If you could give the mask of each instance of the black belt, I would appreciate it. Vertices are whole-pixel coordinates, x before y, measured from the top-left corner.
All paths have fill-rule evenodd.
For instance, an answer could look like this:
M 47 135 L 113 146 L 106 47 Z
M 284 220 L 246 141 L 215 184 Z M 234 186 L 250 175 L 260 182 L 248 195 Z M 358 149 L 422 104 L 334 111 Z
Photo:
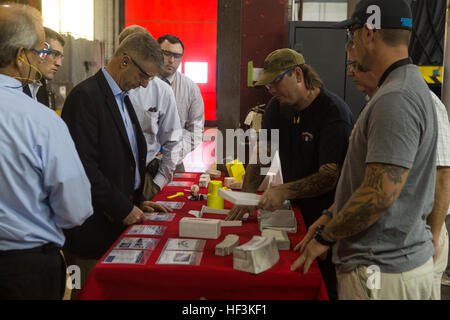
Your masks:
M 11 250 L 1 251 L 0 249 L 0 256 L 4 256 L 17 254 L 36 253 L 48 253 L 61 250 L 61 248 L 55 244 L 51 243 L 48 243 L 34 248 L 18 250 Z

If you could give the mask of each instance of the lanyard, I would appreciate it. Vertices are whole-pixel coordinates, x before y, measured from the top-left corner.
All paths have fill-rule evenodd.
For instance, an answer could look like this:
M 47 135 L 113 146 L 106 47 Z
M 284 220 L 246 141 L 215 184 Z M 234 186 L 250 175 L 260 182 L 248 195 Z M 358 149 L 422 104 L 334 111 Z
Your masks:
M 391 72 L 400 67 L 406 65 L 411 64 L 413 63 L 410 57 L 407 58 L 403 59 L 396 62 L 391 65 L 384 73 L 380 79 L 378 84 L 378 88 L 381 87 L 384 82 Z

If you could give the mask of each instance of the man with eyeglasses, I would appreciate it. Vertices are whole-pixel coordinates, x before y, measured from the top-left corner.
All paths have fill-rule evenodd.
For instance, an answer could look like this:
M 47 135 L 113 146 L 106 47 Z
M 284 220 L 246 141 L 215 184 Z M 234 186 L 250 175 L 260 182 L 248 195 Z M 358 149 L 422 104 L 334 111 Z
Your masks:
M 145 88 L 158 72 L 162 63 L 162 55 L 156 40 L 148 34 L 138 33 L 129 36 L 120 44 L 107 66 L 73 88 L 67 98 L 62 111 L 62 117 L 68 126 L 92 186 L 92 202 L 95 213 L 83 225 L 66 231 L 67 240 L 64 253 L 69 263 L 80 266 L 82 284 L 97 262 L 124 230 L 127 226 L 145 221 L 144 210 L 153 211 L 155 207 L 158 211 L 168 212 L 170 209 L 142 199 L 142 194 L 146 161 L 146 142 L 128 94 L 130 90 L 141 86 Z M 78 290 L 73 290 L 72 297 L 77 296 Z
M 285 48 L 270 53 L 265 60 L 263 76 L 255 85 L 264 85 L 274 97 L 267 104 L 263 117 L 262 128 L 269 130 L 279 130 L 279 149 L 284 184 L 270 189 L 263 194 L 258 207 L 265 210 L 272 211 L 276 210 L 288 199 L 300 207 L 306 226 L 309 227 L 333 202 L 335 189 L 347 149 L 349 135 L 354 123 L 354 118 L 349 108 L 341 98 L 326 89 L 319 77 L 312 67 L 306 64 L 304 57 L 299 53 L 291 49 Z M 243 192 L 255 192 L 264 177 L 260 175 L 258 165 L 248 164 L 243 185 Z M 336 298 L 336 281 L 329 254 L 325 261 L 319 260 L 319 264 L 326 283 L 330 298 Z M 230 211 L 227 219 L 240 219 L 245 212 L 254 210 L 248 207 L 236 206 Z
M 202 142 L 204 126 L 204 102 L 198 85 L 188 77 L 182 73 L 178 71 L 184 52 L 184 45 L 180 39 L 173 35 L 167 34 L 158 38 L 158 43 L 160 44 L 164 57 L 164 67 L 160 73 L 161 79 L 170 85 L 175 95 L 181 128 L 183 129 L 183 134 L 182 149 L 176 171 L 184 171 L 184 166 L 182 160 Z
M 322 217 L 315 223 L 317 227 L 313 238 L 309 240 L 302 255 L 291 266 L 292 271 L 301 267 L 306 274 L 313 260 L 332 247 L 333 261 L 336 267 L 339 299 L 387 299 L 428 300 L 432 298 L 434 269 L 433 260 L 434 248 L 433 244 L 434 234 L 440 234 L 442 223 L 442 210 L 433 210 L 436 170 L 438 124 L 435 109 L 430 92 L 418 68 L 412 64 L 408 56 L 408 50 L 412 27 L 412 12 L 405 0 L 363 0 L 358 2 L 351 18 L 336 26 L 348 28 L 354 60 L 365 70 L 372 72 L 377 80 L 377 90 L 359 116 L 351 137 L 349 147 L 336 191 L 332 217 Z
M 167 183 L 171 181 L 180 155 L 181 146 L 182 132 L 174 94 L 171 88 L 162 80 L 158 77 L 155 77 L 149 82 L 147 87 L 141 87 L 130 91 L 130 98 L 143 131 L 147 143 L 146 172 L 144 180 L 143 196 L 145 200 L 151 200 Z M 130 35 L 136 33 L 143 33 L 151 35 L 145 28 L 137 25 L 132 25 L 125 28 L 119 35 L 119 44 Z
M 50 89 L 47 81 L 53 80 L 56 73 L 62 65 L 64 58 L 64 50 L 65 40 L 60 34 L 49 28 L 44 27 L 46 44 L 50 51 L 45 61 L 38 66 L 42 79 L 35 81 L 24 87 L 24 92 L 34 99 L 54 110 L 56 109 L 55 94 Z
M 1 178 L 0 199 L 0 300 L 23 299 L 62 299 L 64 293 L 66 274 L 66 267 L 60 251 L 65 241 L 63 229 L 81 225 L 93 212 L 91 204 L 90 184 L 66 125 L 53 111 L 42 107 L 39 103 L 25 95 L 22 88 L 36 79 L 38 68 L 48 54 L 44 44 L 44 31 L 40 14 L 37 10 L 27 6 L 12 4 L 0 5 L 0 135 L 0 174 Z
M 433 243 L 435 248 L 434 263 L 434 278 L 432 300 L 441 300 L 441 284 L 448 261 L 449 247 L 449 242 L 448 233 L 445 222 L 445 216 L 450 217 L 450 210 L 449 206 L 450 200 L 450 125 L 445 105 L 442 102 L 431 90 L 430 92 L 437 115 L 438 125 L 437 160 L 436 165 L 437 169 L 436 174 L 435 199 L 429 224 L 433 235 Z M 352 78 L 360 91 L 365 93 L 369 99 L 376 94 L 378 81 L 374 73 L 369 71 L 363 71 L 362 67 L 354 60 L 355 56 L 353 50 L 354 44 L 350 40 L 346 45 L 347 57 L 347 75 Z M 437 215 L 439 219 L 433 219 Z

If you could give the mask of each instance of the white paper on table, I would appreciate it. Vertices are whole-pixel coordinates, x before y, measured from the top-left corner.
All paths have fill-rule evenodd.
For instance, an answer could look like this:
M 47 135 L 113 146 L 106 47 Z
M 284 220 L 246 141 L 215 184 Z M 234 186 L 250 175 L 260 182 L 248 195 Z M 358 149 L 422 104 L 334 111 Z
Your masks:
M 194 183 L 191 181 L 172 181 L 166 185 L 169 187 L 191 187 Z
M 129 235 L 162 235 L 165 231 L 167 227 L 166 226 L 154 225 L 133 225 L 128 231 L 126 234 Z
M 179 173 L 174 173 L 173 177 L 176 178 L 190 178 L 194 179 L 198 177 L 198 174 L 193 173 L 177 172 Z
M 183 207 L 185 203 L 183 202 L 164 201 L 163 201 L 156 201 L 156 203 L 160 204 L 172 209 L 181 209 Z
M 123 264 L 145 264 L 150 256 L 151 251 L 135 250 L 112 250 L 102 262 L 102 263 Z
M 167 241 L 165 246 L 163 250 L 174 251 L 202 251 L 204 247 L 206 242 L 205 240 L 195 239 L 172 238 L 171 238 L 170 237 Z
M 145 217 L 145 220 L 148 221 L 171 221 L 174 219 L 175 215 L 174 213 L 156 212 L 146 212 L 144 213 Z
M 194 251 L 163 251 L 155 264 L 163 264 L 184 265 L 199 265 L 203 253 Z
M 115 247 L 115 249 L 128 249 L 149 250 L 154 250 L 159 241 L 159 239 L 153 238 L 145 238 L 129 237 L 125 237 L 120 240 L 120 241 Z

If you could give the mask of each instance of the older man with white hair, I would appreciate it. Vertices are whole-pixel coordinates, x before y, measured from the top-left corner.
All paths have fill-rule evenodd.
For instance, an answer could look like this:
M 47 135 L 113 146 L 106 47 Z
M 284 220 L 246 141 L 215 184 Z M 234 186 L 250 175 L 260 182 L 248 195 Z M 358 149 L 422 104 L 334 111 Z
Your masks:
M 0 6 L 0 114 L 0 177 L 2 184 L 0 191 L 0 299 L 61 299 L 64 293 L 66 272 L 65 264 L 60 252 L 65 240 L 62 229 L 74 227 L 83 223 L 92 213 L 90 185 L 66 125 L 55 113 L 23 93 L 22 88 L 35 79 L 38 67 L 50 52 L 44 49 L 44 31 L 41 18 L 38 11 L 26 6 L 12 4 Z

